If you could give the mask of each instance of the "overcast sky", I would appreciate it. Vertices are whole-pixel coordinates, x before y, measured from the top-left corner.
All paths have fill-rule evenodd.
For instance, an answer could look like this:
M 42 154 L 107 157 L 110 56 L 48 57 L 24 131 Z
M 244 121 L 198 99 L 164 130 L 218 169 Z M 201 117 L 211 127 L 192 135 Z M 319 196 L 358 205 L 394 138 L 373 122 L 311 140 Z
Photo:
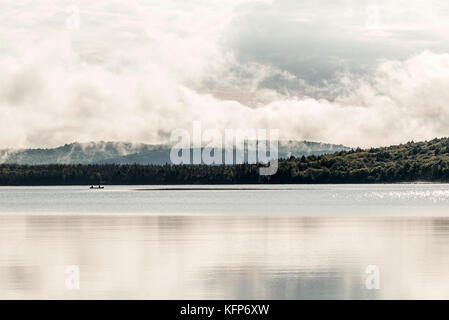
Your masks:
M 348 0 L 310 1 L 300 0 L 268 1 L 221 0 L 139 1 L 88 0 L 84 1 L 0 1 L 0 147 L 49 147 L 77 141 L 82 142 L 104 140 L 156 143 L 166 141 L 172 130 L 179 128 L 189 129 L 193 120 L 201 120 L 204 128 L 278 128 L 283 138 L 329 142 L 363 147 L 384 145 L 449 136 L 449 2 L 436 0 L 352 1 Z

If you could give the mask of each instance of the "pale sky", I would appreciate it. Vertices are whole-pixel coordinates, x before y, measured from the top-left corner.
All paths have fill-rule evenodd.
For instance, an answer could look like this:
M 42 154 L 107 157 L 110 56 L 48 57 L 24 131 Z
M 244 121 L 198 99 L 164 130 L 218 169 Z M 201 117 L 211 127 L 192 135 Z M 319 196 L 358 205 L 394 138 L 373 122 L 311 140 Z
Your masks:
M 166 141 L 173 129 L 190 129 L 192 121 L 201 120 L 204 128 L 230 129 L 247 128 L 279 128 L 281 138 L 318 141 L 364 147 L 384 145 L 449 136 L 449 2 L 433 0 L 323 1 L 286 0 L 176 1 L 115 1 L 111 0 L 49 1 L 0 0 L 0 147 L 52 147 L 76 141 L 121 141 L 157 143 Z

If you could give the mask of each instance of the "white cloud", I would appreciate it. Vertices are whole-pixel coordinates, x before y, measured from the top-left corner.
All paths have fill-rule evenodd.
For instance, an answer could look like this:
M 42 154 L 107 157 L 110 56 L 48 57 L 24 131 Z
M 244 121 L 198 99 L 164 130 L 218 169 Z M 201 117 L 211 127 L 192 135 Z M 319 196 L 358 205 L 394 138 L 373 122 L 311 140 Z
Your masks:
M 73 3 L 23 1 L 0 5 L 0 18 L 3 22 L 0 36 L 0 147 L 53 146 L 75 141 L 114 140 L 156 143 L 166 139 L 174 128 L 190 128 L 193 120 L 202 120 L 204 127 L 225 128 L 278 128 L 285 138 L 316 140 L 358 146 L 382 145 L 449 135 L 449 56 L 440 44 L 448 36 L 442 29 L 446 24 L 432 8 L 422 9 L 419 17 L 435 17 L 429 27 L 422 26 L 420 18 L 415 26 L 405 17 L 392 27 L 392 17 L 398 17 L 394 10 L 383 21 L 389 25 L 377 37 L 375 45 L 388 47 L 397 42 L 397 52 L 387 59 L 379 54 L 369 54 L 365 51 L 345 53 L 344 49 L 359 50 L 366 40 L 359 31 L 352 39 L 343 39 L 348 33 L 334 39 L 326 25 L 318 29 L 316 22 L 328 16 L 326 9 L 303 4 L 301 11 L 292 3 L 203 2 L 200 6 L 177 1 L 162 5 L 149 2 L 81 1 L 76 3 L 80 9 L 80 30 L 67 30 L 65 8 Z M 260 25 L 262 31 L 280 29 L 284 34 L 266 33 L 266 41 L 256 45 L 250 41 L 250 55 L 229 43 L 230 34 L 246 42 L 254 34 L 252 18 L 247 16 L 263 9 L 265 16 L 288 16 L 296 28 L 307 22 L 311 30 L 304 32 L 290 31 L 276 19 Z M 332 39 L 334 52 L 337 68 L 327 66 L 317 86 L 306 79 L 321 73 L 304 76 L 298 74 L 311 52 L 318 63 L 329 57 L 322 45 Z M 357 20 L 346 20 L 344 16 L 328 26 L 342 25 L 340 29 L 358 30 Z M 304 49 L 296 52 L 294 44 L 287 46 L 293 35 L 301 35 Z M 369 61 L 359 65 L 362 72 L 348 72 L 344 65 L 353 61 Z M 273 59 L 267 58 L 270 50 L 279 54 Z M 283 56 L 291 62 L 287 64 L 277 63 Z M 404 50 L 405 44 L 416 44 L 410 51 Z M 302 37 L 314 30 L 318 33 L 309 37 Z M 354 4 L 354 12 L 365 7 Z M 432 51 L 424 50 L 429 41 Z M 278 45 L 267 51 L 266 45 Z M 430 31 L 435 34 L 425 42 Z M 335 75 L 346 75 L 337 81 Z M 417 31 L 424 32 L 421 40 Z M 407 37 L 397 30 L 405 30 Z M 352 58 L 365 55 L 361 60 Z M 354 3 L 349 1 L 345 9 Z

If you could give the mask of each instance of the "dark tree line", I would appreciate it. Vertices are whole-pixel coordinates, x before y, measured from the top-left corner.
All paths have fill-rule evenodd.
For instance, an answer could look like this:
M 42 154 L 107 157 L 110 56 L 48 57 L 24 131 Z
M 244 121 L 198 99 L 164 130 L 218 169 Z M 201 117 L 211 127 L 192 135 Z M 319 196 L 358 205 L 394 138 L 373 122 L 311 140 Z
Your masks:
M 420 181 L 449 182 L 449 138 L 444 138 L 419 143 L 411 142 L 404 144 L 383 148 L 360 149 L 338 152 L 330 155 L 314 156 L 284 159 L 279 161 L 279 168 L 276 174 L 272 176 L 259 176 L 259 165 L 224 165 L 218 166 L 196 165 L 52 165 L 25 166 L 21 165 L 0 165 L 0 185 L 77 185 L 106 184 L 247 184 L 270 183 L 383 183 Z

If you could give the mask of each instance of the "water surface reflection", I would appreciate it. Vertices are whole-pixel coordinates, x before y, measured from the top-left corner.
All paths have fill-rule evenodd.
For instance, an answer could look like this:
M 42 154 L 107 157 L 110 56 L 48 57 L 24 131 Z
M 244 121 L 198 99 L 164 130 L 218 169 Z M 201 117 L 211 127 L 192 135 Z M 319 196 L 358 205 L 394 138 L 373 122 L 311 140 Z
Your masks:
M 0 219 L 0 298 L 114 298 L 225 299 L 230 298 L 257 299 L 402 298 L 449 298 L 449 219 L 418 217 L 412 218 L 398 217 L 386 218 L 364 217 L 318 217 L 190 216 L 134 216 L 50 215 L 46 216 L 2 215 Z M 367 265 L 378 265 L 381 271 L 381 290 L 366 290 L 365 285 L 365 269 Z M 67 265 L 79 265 L 81 273 L 80 290 L 67 290 L 65 286 Z

